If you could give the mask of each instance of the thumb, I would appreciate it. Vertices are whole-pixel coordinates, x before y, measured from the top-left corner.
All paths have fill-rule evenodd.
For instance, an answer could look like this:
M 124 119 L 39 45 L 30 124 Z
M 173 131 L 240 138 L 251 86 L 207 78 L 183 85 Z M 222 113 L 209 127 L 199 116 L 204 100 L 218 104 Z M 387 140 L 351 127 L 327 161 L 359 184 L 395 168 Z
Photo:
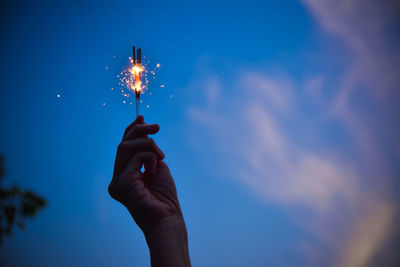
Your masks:
M 164 188 L 168 189 L 169 191 L 175 195 L 177 195 L 175 183 L 170 172 L 168 165 L 162 160 L 157 160 L 156 172 L 153 180 L 153 184 L 155 184 Z

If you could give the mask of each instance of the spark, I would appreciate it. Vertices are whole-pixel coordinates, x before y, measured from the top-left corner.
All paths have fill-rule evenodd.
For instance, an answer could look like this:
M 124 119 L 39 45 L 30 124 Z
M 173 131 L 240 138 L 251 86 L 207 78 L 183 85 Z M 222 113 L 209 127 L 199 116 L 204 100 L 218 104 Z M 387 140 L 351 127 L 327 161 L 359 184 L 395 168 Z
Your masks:
M 124 95 L 127 90 L 134 93 L 137 91 L 144 93 L 149 87 L 149 78 L 156 79 L 157 73 L 161 67 L 160 63 L 157 63 L 156 67 L 151 68 L 146 64 L 141 64 L 140 66 L 134 63 L 132 57 L 129 57 L 129 62 L 130 62 L 129 66 L 123 69 L 117 77 L 119 80 L 119 84 L 121 87 L 122 96 L 126 97 L 130 97 Z
M 164 88 L 165 86 L 164 85 L 160 85 L 160 87 Z
M 57 98 L 60 98 L 62 96 L 59 94 L 57 94 Z
M 149 88 L 149 80 L 155 80 L 158 72 L 161 68 L 161 64 L 156 62 L 155 66 L 151 66 L 150 61 L 146 59 L 146 61 L 140 59 L 141 55 L 141 51 L 139 48 L 136 52 L 135 47 L 133 47 L 133 56 L 129 58 L 129 64 L 125 67 L 122 70 L 117 77 L 119 80 L 119 84 L 121 87 L 120 91 L 122 96 L 125 100 L 124 104 L 127 103 L 131 104 L 130 97 L 136 97 L 137 109 L 138 114 L 139 103 L 144 102 L 140 99 L 140 95 L 145 93 Z M 151 91 L 148 95 L 152 95 Z M 112 91 L 115 88 L 111 88 Z M 143 55 L 143 59 L 145 58 Z
M 144 70 L 141 66 L 135 65 L 133 65 L 129 70 L 130 73 L 133 78 L 134 83 L 130 84 L 130 89 L 135 92 L 140 92 L 142 89 L 142 83 L 140 78 L 141 74 Z

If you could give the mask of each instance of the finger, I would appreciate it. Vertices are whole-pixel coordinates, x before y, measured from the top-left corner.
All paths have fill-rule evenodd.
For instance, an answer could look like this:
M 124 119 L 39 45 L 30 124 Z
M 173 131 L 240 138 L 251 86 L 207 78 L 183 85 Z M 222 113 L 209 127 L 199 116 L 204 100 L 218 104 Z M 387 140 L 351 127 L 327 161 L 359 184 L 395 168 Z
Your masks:
M 134 155 L 129 161 L 126 168 L 124 172 L 129 175 L 134 174 L 131 179 L 137 179 L 139 176 L 141 179 L 141 175 L 136 175 L 140 173 L 143 164 L 144 165 L 147 172 L 154 172 L 155 170 L 156 165 L 157 161 L 157 156 L 154 152 L 145 151 Z
M 130 124 L 125 130 L 123 137 L 123 140 L 124 138 L 129 131 L 134 127 L 139 124 L 144 124 L 144 117 L 141 115 L 139 115 L 135 120 L 135 121 Z
M 156 154 L 155 153 L 151 153 L 151 156 L 150 154 L 147 156 L 143 158 L 143 162 L 145 169 L 146 172 L 148 172 L 153 175 L 156 173 L 156 168 L 158 159 Z
M 141 152 L 152 152 L 156 154 L 158 159 L 164 158 L 164 154 L 158 147 L 152 139 L 148 138 L 142 138 L 140 139 L 136 139 L 124 142 L 119 146 L 117 154 L 118 159 L 116 169 L 117 173 L 121 172 L 125 169 L 126 165 L 133 156 Z
M 128 133 L 124 136 L 123 141 L 131 140 L 131 139 L 143 137 L 147 137 L 147 135 L 152 134 L 154 134 L 158 132 L 160 128 L 158 124 L 138 124 L 131 128 Z
M 149 166 L 151 162 L 157 159 L 156 153 L 149 152 L 141 152 L 131 157 L 122 175 L 118 175 L 113 182 L 113 186 L 112 188 L 116 186 L 119 190 L 116 195 L 119 201 L 121 201 L 125 206 L 128 202 L 128 207 L 134 205 L 135 200 L 139 199 L 143 200 L 144 198 L 149 196 L 149 192 L 144 183 L 143 179 L 143 175 L 140 170 L 142 165 Z M 131 202 L 132 199 L 134 202 Z
M 171 174 L 168 166 L 164 161 L 160 160 L 157 163 L 157 167 L 156 169 L 157 173 L 168 176 L 172 177 L 172 175 Z
M 123 157 L 129 156 L 129 157 L 133 154 L 143 151 L 148 151 L 156 153 L 159 159 L 163 159 L 165 157 L 164 154 L 152 138 L 139 138 L 137 139 L 129 140 L 121 143 L 118 148 L 118 154 Z
M 156 170 L 155 173 L 154 177 L 150 183 L 150 184 L 164 188 L 168 189 L 175 194 L 176 194 L 176 187 L 169 169 L 167 165 L 164 161 L 160 160 L 157 160 Z
M 178 212 L 181 212 L 180 206 L 177 197 L 177 192 L 175 184 L 169 169 L 166 163 L 161 160 L 157 160 L 156 173 L 153 175 L 146 175 L 146 173 L 142 176 L 145 183 L 151 192 L 152 191 L 159 192 L 158 197 L 164 199 L 169 202 L 173 204 Z
M 146 152 L 144 151 L 156 153 L 157 157 L 160 159 L 164 158 L 164 154 L 151 138 L 141 138 L 139 139 L 135 139 L 123 142 L 118 147 L 117 151 L 117 155 L 115 167 L 115 171 L 117 174 L 122 172 L 129 161 L 132 157 L 134 155 L 140 152 Z

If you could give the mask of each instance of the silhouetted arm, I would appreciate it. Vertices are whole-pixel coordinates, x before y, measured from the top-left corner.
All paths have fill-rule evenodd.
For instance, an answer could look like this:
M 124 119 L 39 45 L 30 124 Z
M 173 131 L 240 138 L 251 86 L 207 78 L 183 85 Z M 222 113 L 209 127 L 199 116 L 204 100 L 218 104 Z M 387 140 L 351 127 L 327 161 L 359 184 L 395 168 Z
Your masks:
M 163 219 L 153 227 L 151 231 L 146 236 L 146 240 L 150 250 L 151 262 L 151 267 L 168 266 L 191 266 L 190 262 L 186 229 L 183 217 L 175 215 Z
M 164 155 L 152 139 L 148 138 L 147 134 L 154 134 L 158 132 L 159 126 L 155 124 L 148 125 L 144 123 L 144 118 L 140 115 L 126 130 L 121 143 L 118 147 L 113 176 L 108 189 L 112 197 L 126 206 L 137 224 L 143 230 L 150 252 L 152 267 L 186 267 L 191 266 L 189 257 L 187 233 L 185 224 L 178 199 L 175 185 L 168 167 L 163 160 Z M 143 173 L 139 170 L 144 165 L 145 169 Z

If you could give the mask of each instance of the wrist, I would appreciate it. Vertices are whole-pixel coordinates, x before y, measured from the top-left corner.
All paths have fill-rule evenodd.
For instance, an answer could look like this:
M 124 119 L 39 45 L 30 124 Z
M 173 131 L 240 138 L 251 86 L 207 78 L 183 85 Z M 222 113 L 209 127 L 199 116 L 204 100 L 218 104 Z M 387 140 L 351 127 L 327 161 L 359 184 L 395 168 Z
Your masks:
M 188 245 L 187 232 L 184 220 L 181 215 L 171 215 L 160 220 L 143 230 L 150 252 L 152 266 L 180 266 L 185 267 L 190 266 L 190 261 L 189 256 Z
M 163 218 L 143 229 L 144 234 L 149 247 L 154 244 L 162 242 L 184 239 L 188 240 L 187 239 L 187 232 L 184 220 L 181 215 L 172 215 Z

